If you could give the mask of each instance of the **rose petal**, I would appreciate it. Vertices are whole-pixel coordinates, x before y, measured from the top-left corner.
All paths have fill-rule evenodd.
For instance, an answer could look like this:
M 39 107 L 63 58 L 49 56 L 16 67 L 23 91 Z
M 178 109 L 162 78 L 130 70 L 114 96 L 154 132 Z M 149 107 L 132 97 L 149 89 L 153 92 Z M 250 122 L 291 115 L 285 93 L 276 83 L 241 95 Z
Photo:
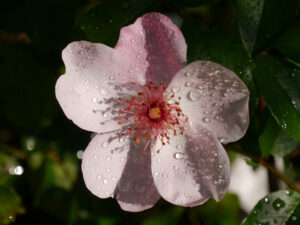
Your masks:
M 151 81 L 157 85 L 163 82 L 168 85 L 173 76 L 186 64 L 186 50 L 187 48 L 185 40 L 179 28 L 167 17 L 158 13 L 149 13 L 137 19 L 135 23 L 121 29 L 119 40 L 115 48 L 119 52 L 130 59 L 131 64 L 135 66 L 135 70 L 139 71 L 145 74 L 148 82 Z
M 134 212 L 142 211 L 150 208 L 161 198 L 155 187 L 151 171 L 151 157 L 149 153 L 145 154 L 141 154 L 145 143 L 136 144 L 134 141 L 132 141 L 130 150 L 128 154 L 128 159 L 118 186 L 115 192 L 118 202 L 120 206 L 123 210 Z
M 155 153 L 152 158 L 152 172 L 155 184 L 159 192 L 164 199 L 174 204 L 184 206 L 195 206 L 203 203 L 208 199 L 212 197 L 218 201 L 222 198 L 228 188 L 230 176 L 230 170 L 229 159 L 224 149 L 218 140 L 206 129 L 200 126 L 196 129 L 188 128 L 183 135 L 175 136 L 171 138 L 171 144 L 162 146 L 159 140 L 152 151 L 160 149 L 160 153 Z
M 160 197 L 154 184 L 150 167 L 151 161 L 150 154 L 142 154 L 144 143 L 137 144 L 133 141 L 134 137 L 129 138 L 116 134 L 101 134 L 94 137 L 84 152 L 82 162 L 82 170 L 85 183 L 87 187 L 92 193 L 100 198 L 116 197 L 122 209 L 128 211 L 142 211 L 151 207 L 158 201 Z
M 226 143 L 235 141 L 241 138 L 245 133 L 248 127 L 249 121 L 248 107 L 249 93 L 246 86 L 234 72 L 216 63 L 205 61 L 197 61 L 188 65 L 178 72 L 169 86 L 167 91 L 171 91 L 174 92 L 175 96 L 180 96 L 181 98 L 180 106 L 184 114 L 188 116 L 189 121 L 193 124 L 200 124 L 217 136 L 222 143 Z
M 130 145 L 129 144 L 129 140 L 123 136 L 119 137 L 117 135 L 107 134 L 103 134 L 99 135 L 96 135 L 89 144 L 84 152 L 82 160 L 82 168 L 83 176 L 85 183 L 87 187 L 92 193 L 100 198 L 107 198 L 113 195 L 117 185 L 118 180 L 120 179 L 125 166 Z
M 56 96 L 66 116 L 70 119 L 77 125 L 83 129 L 96 132 L 107 132 L 113 130 L 120 128 L 115 119 L 116 115 L 115 105 L 117 104 L 117 95 L 121 93 L 120 84 L 132 81 L 143 83 L 144 81 L 143 75 L 139 74 L 133 70 L 127 60 L 113 49 L 101 44 L 96 44 L 83 41 L 79 42 L 73 42 L 66 47 L 63 52 L 63 57 L 66 67 L 66 74 L 61 76 L 56 83 Z

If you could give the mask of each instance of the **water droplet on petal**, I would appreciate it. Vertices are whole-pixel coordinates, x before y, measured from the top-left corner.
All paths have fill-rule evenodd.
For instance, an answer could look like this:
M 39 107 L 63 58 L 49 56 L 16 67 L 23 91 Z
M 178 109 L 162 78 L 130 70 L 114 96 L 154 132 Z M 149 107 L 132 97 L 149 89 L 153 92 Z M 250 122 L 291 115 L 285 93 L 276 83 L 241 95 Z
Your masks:
M 182 149 L 182 145 L 179 144 L 177 145 L 176 146 L 177 149 Z
M 176 202 L 179 206 L 180 204 L 181 206 L 182 202 L 181 200 L 177 200 Z
M 176 92 L 180 91 L 180 87 L 178 86 L 174 86 L 173 88 L 172 86 L 172 90 L 171 88 L 172 92 L 176 93 Z
M 109 161 L 113 160 L 112 159 L 112 157 L 111 156 L 107 156 L 106 160 Z
M 108 94 L 108 90 L 106 88 L 102 88 L 100 92 L 101 92 L 102 95 L 107 95 Z
M 193 83 L 187 82 L 186 82 L 185 86 L 188 87 L 190 87 L 192 84 Z
M 116 78 L 114 76 L 110 76 L 109 78 L 110 80 L 114 80 Z
M 206 123 L 210 123 L 212 121 L 210 117 L 203 117 L 202 121 Z
M 164 179 L 168 178 L 168 175 L 166 174 L 162 174 L 162 178 L 164 178 Z
M 158 172 L 154 172 L 154 176 L 158 177 L 157 176 L 160 174 Z
M 189 72 L 185 72 L 185 76 L 189 77 L 193 75 L 193 74 Z
M 204 86 L 200 84 L 199 84 L 195 87 L 200 90 L 201 90 L 205 89 L 205 86 Z
M 108 145 L 108 142 L 104 141 L 102 144 L 102 145 L 105 149 Z
M 108 167 L 106 170 L 107 173 L 110 173 L 111 171 L 110 167 L 109 169 Z
M 188 98 L 192 101 L 196 101 L 200 100 L 201 96 L 201 93 L 200 92 L 195 90 L 191 90 L 188 95 Z
M 98 159 L 98 155 L 94 154 L 93 158 L 94 156 L 94 159 Z
M 103 183 L 106 184 L 108 184 L 108 180 L 107 179 L 103 179 Z
M 95 96 L 93 99 L 92 97 L 92 102 L 95 103 L 99 102 L 98 101 L 98 100 Z
M 173 168 L 174 170 L 178 170 L 179 168 L 176 164 Z
M 102 176 L 100 173 L 97 177 L 98 181 L 99 180 L 103 177 Z
M 225 137 L 220 137 L 219 140 L 221 143 L 226 143 L 227 142 L 227 138 Z
M 105 112 L 103 115 L 104 119 L 105 118 L 109 117 L 109 113 Z
M 175 153 L 174 156 L 176 159 L 183 159 L 184 158 L 184 154 L 182 153 Z
M 125 141 L 125 137 L 120 137 L 119 140 L 120 143 L 124 143 Z

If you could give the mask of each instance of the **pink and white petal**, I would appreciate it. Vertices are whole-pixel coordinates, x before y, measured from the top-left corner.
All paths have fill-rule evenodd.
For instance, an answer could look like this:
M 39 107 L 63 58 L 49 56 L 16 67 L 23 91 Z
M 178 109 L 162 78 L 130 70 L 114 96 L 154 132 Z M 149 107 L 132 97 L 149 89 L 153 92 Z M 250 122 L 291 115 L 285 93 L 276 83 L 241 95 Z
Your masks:
M 230 168 L 229 159 L 223 147 L 215 136 L 211 134 L 208 130 L 198 125 L 197 129 L 187 128 L 183 135 L 175 136 L 171 137 L 171 144 L 162 146 L 160 141 L 157 142 L 153 150 L 160 149 L 160 152 L 153 154 L 151 166 L 155 184 L 161 196 L 166 200 L 174 204 L 182 206 L 195 206 L 203 203 L 210 198 L 215 198 L 218 202 L 223 196 L 227 190 L 230 178 Z
M 197 61 L 188 65 L 178 72 L 172 81 L 167 90 L 168 91 L 174 92 L 175 96 L 180 96 L 181 98 L 180 106 L 186 116 L 187 115 L 191 124 L 200 124 L 217 136 L 222 143 L 226 143 L 235 141 L 241 138 L 245 133 L 249 124 L 249 111 L 248 106 L 249 96 L 249 92 L 246 86 L 236 74 L 230 70 L 216 63 L 208 61 Z
M 94 136 L 84 152 L 82 160 L 82 168 L 83 176 L 85 183 L 87 187 L 92 193 L 100 198 L 107 198 L 112 196 L 117 186 L 117 182 L 121 177 L 126 164 L 127 159 L 130 146 L 128 139 L 122 136 L 121 137 L 116 134 L 102 134 Z
M 119 127 L 115 118 L 115 106 L 117 102 L 116 98 L 122 91 L 121 85 L 130 81 L 135 81 L 139 83 L 144 83 L 144 76 L 132 70 L 131 66 L 125 58 L 113 49 L 101 44 L 96 44 L 83 41 L 70 43 L 63 51 L 63 57 L 66 67 L 66 74 L 61 76 L 56 83 L 56 96 L 66 116 L 70 119 L 77 125 L 83 129 L 100 133 L 118 129 Z
M 122 209 L 135 212 L 144 210 L 150 208 L 158 201 L 160 197 L 154 184 L 150 168 L 151 160 L 150 154 L 143 155 L 142 150 L 144 146 L 144 142 L 138 145 L 133 141 L 134 137 L 129 138 L 118 134 L 101 134 L 94 137 L 84 152 L 82 162 L 82 168 L 83 176 L 86 186 L 92 193 L 100 198 L 116 197 Z
M 139 71 L 146 75 L 147 82 L 152 82 L 158 85 L 163 82 L 167 85 L 178 71 L 186 64 L 186 56 L 187 46 L 184 38 L 179 28 L 167 17 L 159 13 L 148 13 L 136 20 L 134 24 L 121 28 L 119 40 L 115 48 L 120 53 L 129 58 L 131 63 L 135 68 L 135 70 Z
M 142 154 L 142 152 L 145 143 L 136 144 L 133 140 L 131 143 L 130 151 L 128 153 L 128 160 L 124 169 L 123 173 L 116 190 L 115 191 L 116 198 L 119 204 L 122 209 L 127 211 L 136 212 L 142 211 L 153 207 L 156 202 L 161 198 L 155 187 L 151 171 L 151 156 L 149 152 Z

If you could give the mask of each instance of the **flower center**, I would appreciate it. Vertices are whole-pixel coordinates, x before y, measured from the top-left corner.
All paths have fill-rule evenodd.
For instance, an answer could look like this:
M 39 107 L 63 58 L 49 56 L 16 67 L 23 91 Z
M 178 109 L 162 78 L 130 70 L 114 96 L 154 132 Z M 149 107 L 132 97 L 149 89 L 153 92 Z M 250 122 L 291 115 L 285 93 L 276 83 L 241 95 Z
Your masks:
M 149 119 L 158 120 L 161 118 L 161 110 L 160 108 L 156 106 L 157 107 L 153 107 L 149 109 L 148 116 L 151 118 Z
M 163 145 L 170 144 L 170 136 L 172 135 L 183 134 L 185 123 L 189 120 L 182 112 L 179 106 L 181 98 L 175 99 L 174 93 L 165 93 L 166 87 L 162 82 L 159 88 L 154 83 L 150 82 L 144 85 L 140 85 L 135 83 L 131 83 L 129 88 L 133 90 L 138 90 L 136 96 L 132 96 L 129 100 L 124 98 L 118 98 L 121 104 L 121 108 L 119 110 L 120 117 L 118 123 L 123 126 L 124 131 L 121 135 L 135 135 L 135 143 L 139 144 L 142 139 L 146 141 L 143 153 L 151 149 L 156 140 L 160 140 Z

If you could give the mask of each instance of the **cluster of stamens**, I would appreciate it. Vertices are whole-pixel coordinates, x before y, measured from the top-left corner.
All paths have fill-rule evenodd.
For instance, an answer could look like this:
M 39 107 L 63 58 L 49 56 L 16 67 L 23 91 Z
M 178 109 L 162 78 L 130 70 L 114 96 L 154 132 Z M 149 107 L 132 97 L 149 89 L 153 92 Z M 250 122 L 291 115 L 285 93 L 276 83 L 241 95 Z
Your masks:
M 141 86 L 135 83 L 131 83 L 131 85 L 138 86 L 139 91 L 138 91 L 136 96 L 130 98 L 130 100 L 119 97 L 118 99 L 123 107 L 119 111 L 120 117 L 118 123 L 126 128 L 122 135 L 135 135 L 135 141 L 138 145 L 143 138 L 146 142 L 143 152 L 144 153 L 152 148 L 151 144 L 151 140 L 155 140 L 159 139 L 163 145 L 170 144 L 170 136 L 173 135 L 183 134 L 185 123 L 187 123 L 188 119 L 182 112 L 179 106 L 181 98 L 179 96 L 176 100 L 173 93 L 167 94 L 165 93 L 166 87 L 162 82 L 158 88 L 154 83 L 150 82 Z M 161 150 L 157 150 L 158 154 Z

